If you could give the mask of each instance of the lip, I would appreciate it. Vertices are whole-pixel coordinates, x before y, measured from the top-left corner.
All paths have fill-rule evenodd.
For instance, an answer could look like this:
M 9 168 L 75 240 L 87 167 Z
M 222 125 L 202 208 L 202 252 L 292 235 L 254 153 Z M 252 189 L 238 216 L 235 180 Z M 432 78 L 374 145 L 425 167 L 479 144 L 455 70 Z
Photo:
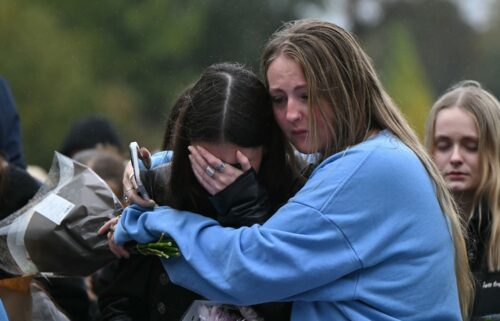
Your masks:
M 296 136 L 305 135 L 309 132 L 306 130 L 293 130 L 291 131 L 292 135 Z
M 464 179 L 469 174 L 462 172 L 454 171 L 446 174 L 446 177 L 452 180 Z

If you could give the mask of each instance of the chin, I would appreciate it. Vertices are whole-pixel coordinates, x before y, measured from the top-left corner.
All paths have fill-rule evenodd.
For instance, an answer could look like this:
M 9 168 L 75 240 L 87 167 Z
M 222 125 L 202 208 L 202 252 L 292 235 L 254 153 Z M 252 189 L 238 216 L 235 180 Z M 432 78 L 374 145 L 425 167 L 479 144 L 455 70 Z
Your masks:
M 308 148 L 306 148 L 296 147 L 297 150 L 301 153 L 306 154 L 310 154 L 314 153 L 313 151 Z
M 468 185 L 462 184 L 449 184 L 450 189 L 453 193 L 457 193 L 457 194 L 469 192 L 471 190 Z

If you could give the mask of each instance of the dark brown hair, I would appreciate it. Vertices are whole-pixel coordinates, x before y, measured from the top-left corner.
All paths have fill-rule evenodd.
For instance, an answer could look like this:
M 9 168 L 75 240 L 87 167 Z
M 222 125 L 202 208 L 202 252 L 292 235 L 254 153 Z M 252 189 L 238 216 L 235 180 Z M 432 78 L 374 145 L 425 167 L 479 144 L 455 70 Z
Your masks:
M 291 181 L 297 174 L 293 154 L 275 121 L 269 95 L 264 85 L 255 74 L 238 64 L 222 63 L 208 67 L 187 94 L 176 123 L 173 144 L 174 153 L 169 187 L 174 207 L 195 211 L 211 208 L 207 203 L 207 192 L 198 184 L 190 166 L 188 146 L 194 141 L 217 143 L 227 142 L 243 147 L 264 147 L 264 155 L 258 175 L 258 180 L 267 190 L 275 208 L 286 201 L 291 195 Z

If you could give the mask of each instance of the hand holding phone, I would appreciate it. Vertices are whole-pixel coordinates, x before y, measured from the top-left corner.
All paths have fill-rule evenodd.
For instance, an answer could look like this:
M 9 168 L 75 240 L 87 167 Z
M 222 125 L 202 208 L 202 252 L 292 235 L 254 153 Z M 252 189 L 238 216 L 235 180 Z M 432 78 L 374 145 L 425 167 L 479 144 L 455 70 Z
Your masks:
M 140 173 L 139 161 L 142 161 L 144 166 L 144 161 L 140 152 L 138 142 L 131 142 L 129 145 L 129 149 L 131 162 L 133 169 L 135 182 L 136 182 L 138 194 L 145 200 L 151 200 L 142 181 Z

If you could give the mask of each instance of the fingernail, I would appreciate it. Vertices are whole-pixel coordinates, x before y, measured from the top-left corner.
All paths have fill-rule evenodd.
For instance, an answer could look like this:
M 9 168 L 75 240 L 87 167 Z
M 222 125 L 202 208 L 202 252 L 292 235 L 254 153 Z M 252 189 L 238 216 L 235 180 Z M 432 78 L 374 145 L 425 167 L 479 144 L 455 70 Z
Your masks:
M 192 146 L 188 146 L 188 150 L 191 152 L 193 152 L 193 147 Z

